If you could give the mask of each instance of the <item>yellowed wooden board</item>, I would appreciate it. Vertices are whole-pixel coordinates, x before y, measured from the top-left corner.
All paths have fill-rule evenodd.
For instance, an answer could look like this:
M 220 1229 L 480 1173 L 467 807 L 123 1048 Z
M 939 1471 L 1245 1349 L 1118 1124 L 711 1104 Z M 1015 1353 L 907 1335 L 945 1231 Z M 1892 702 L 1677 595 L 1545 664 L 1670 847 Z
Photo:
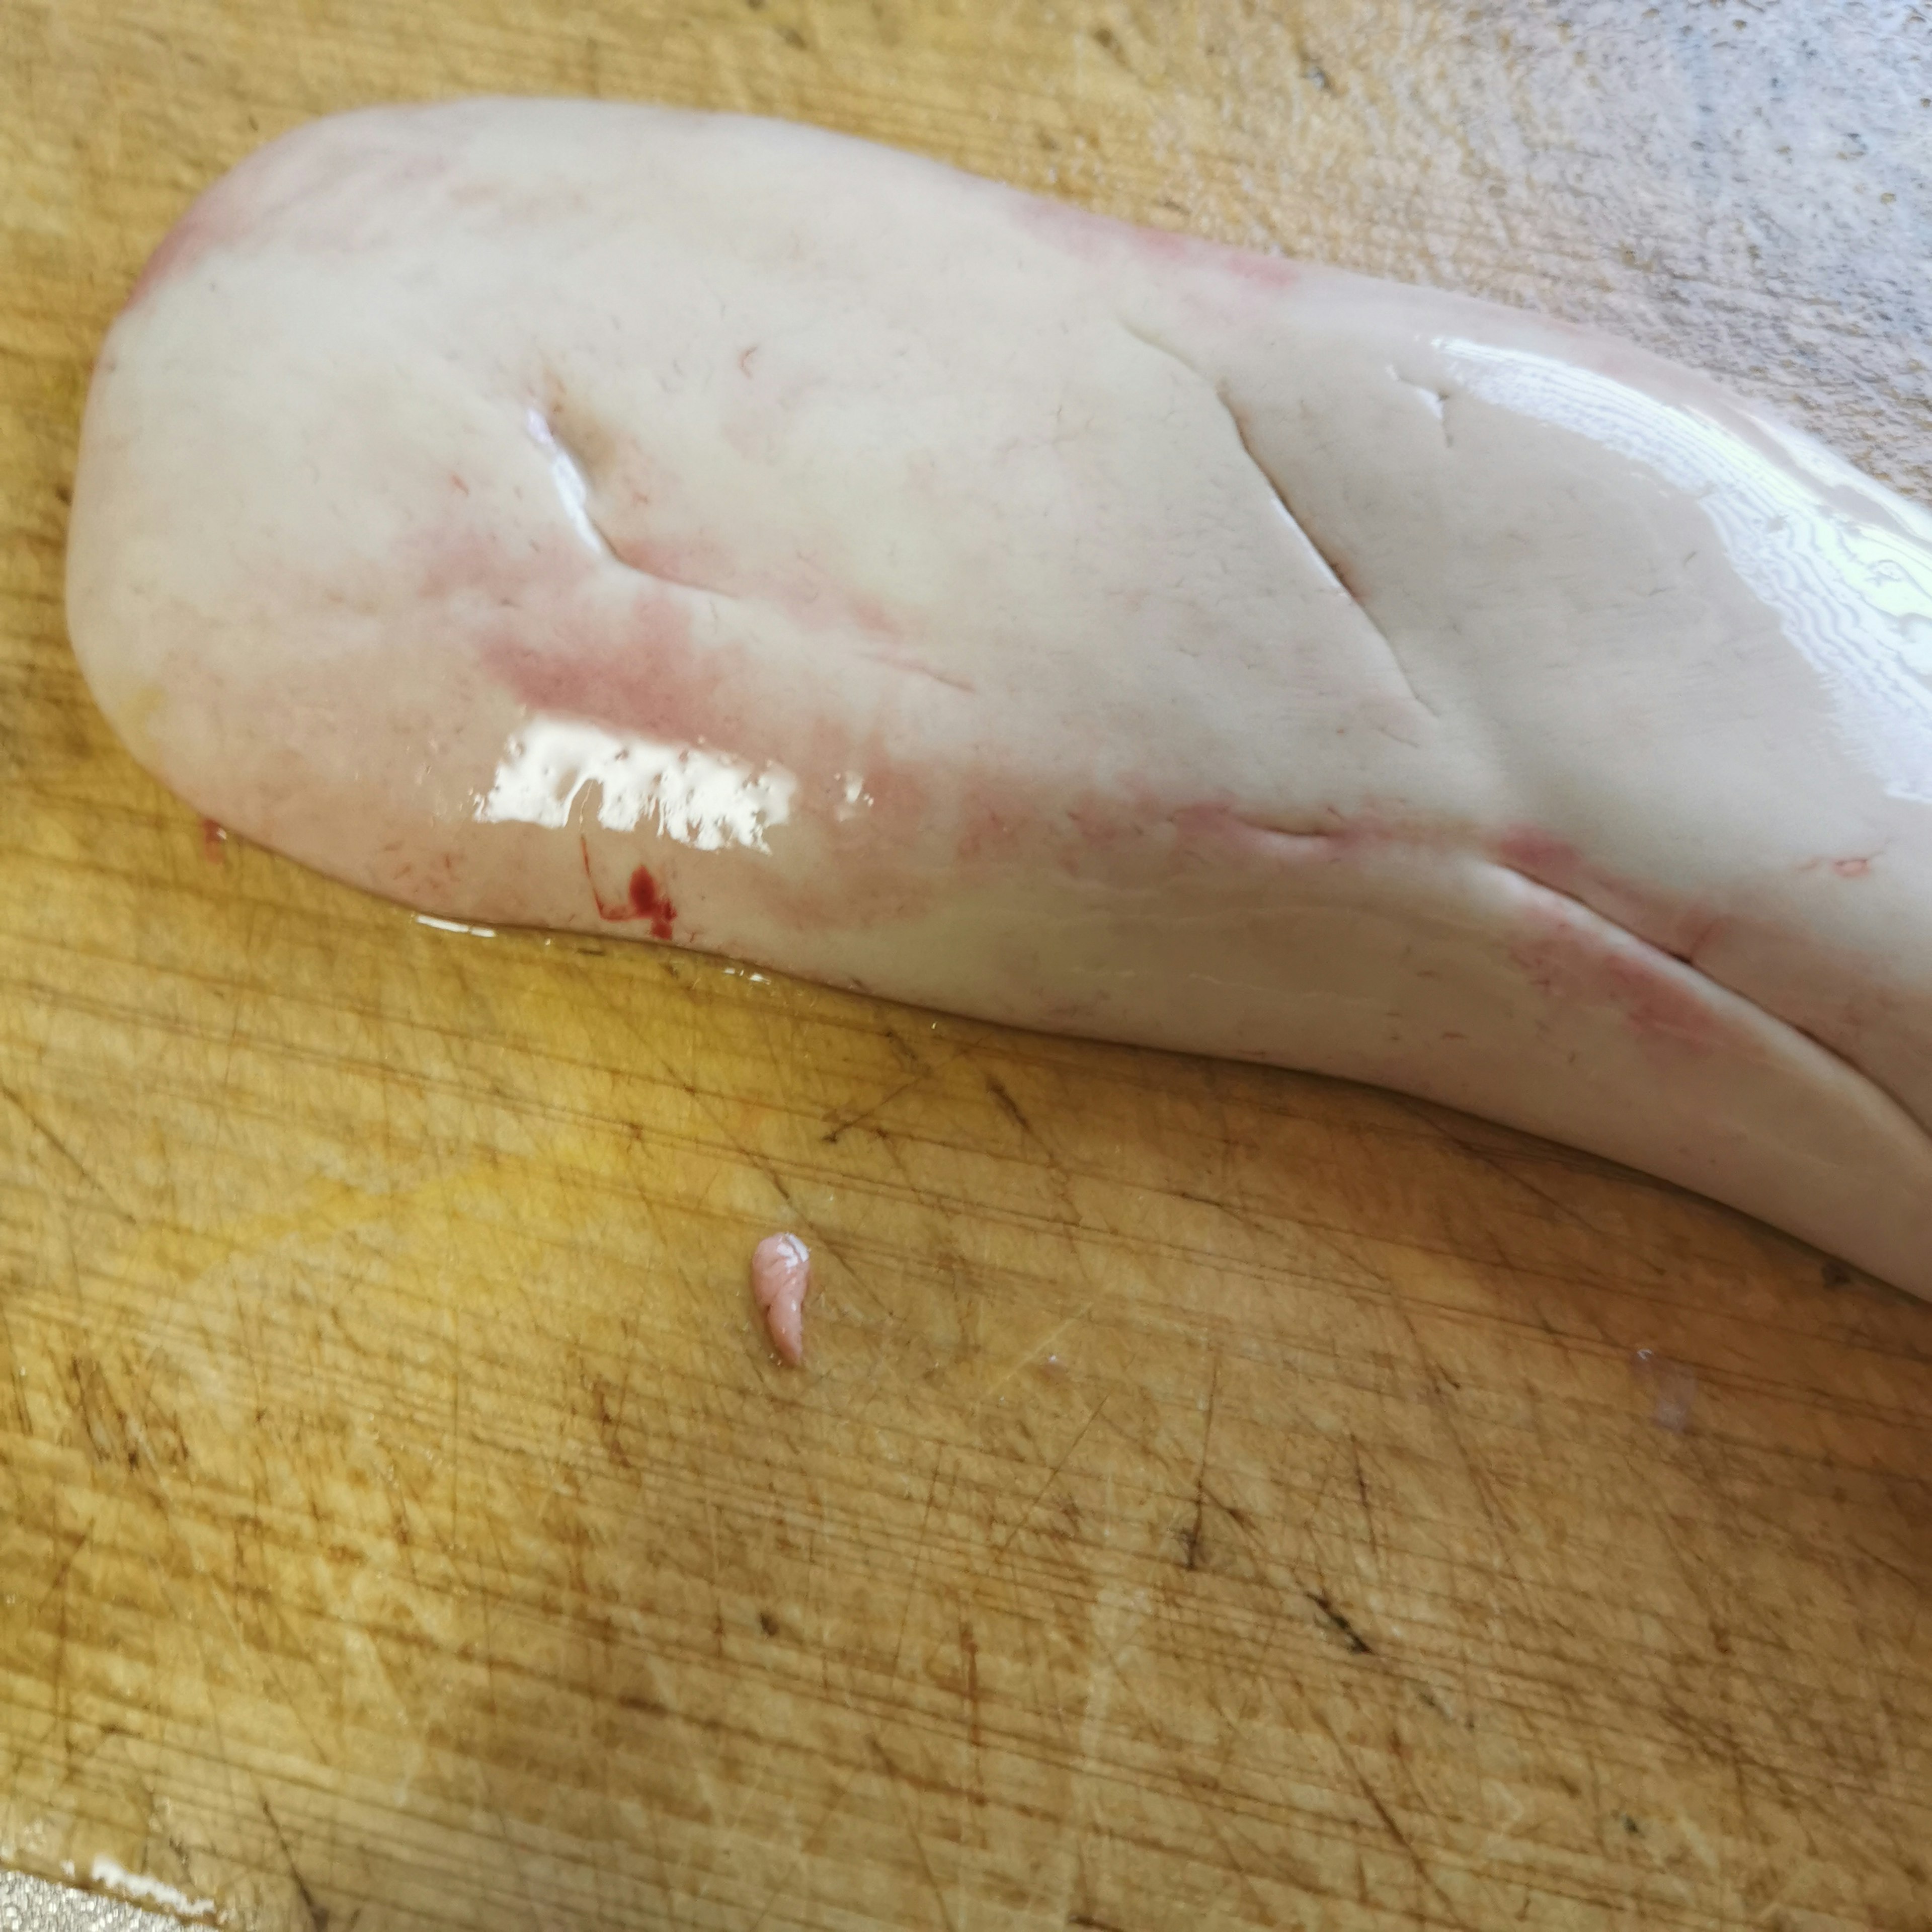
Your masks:
M 1932 1313 L 1706 1204 L 1450 1113 L 1316 1080 L 1018 1035 L 811 990 L 656 948 L 446 934 L 202 830 L 119 752 L 85 698 L 60 622 L 63 502 L 90 357 L 145 253 L 200 185 L 278 129 L 352 104 L 484 89 L 598 93 L 767 110 L 878 136 L 1120 214 L 1534 304 L 1619 328 L 1773 398 L 1896 485 L 1932 495 L 1924 333 L 1932 62 L 1923 11 L 1882 1 L 1223 0 L 560 4 L 5 0 L 0 52 L 0 1861 L 46 1874 L 150 1876 L 240 1928 L 1149 1927 L 1932 1927 Z M 777 1369 L 756 1334 L 744 1280 L 752 1243 L 793 1226 L 820 1258 L 806 1371 Z

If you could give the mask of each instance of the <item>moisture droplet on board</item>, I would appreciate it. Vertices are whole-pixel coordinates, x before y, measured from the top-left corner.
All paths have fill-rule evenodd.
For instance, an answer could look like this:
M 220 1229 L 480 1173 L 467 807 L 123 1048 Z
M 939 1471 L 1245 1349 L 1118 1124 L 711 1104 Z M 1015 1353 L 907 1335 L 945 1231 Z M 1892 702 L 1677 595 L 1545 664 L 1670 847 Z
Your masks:
M 1680 1434 L 1687 1429 L 1697 1388 L 1696 1373 L 1690 1367 L 1648 1348 L 1640 1348 L 1633 1357 L 1633 1369 L 1640 1383 L 1650 1390 L 1652 1400 L 1652 1420 L 1659 1426 Z

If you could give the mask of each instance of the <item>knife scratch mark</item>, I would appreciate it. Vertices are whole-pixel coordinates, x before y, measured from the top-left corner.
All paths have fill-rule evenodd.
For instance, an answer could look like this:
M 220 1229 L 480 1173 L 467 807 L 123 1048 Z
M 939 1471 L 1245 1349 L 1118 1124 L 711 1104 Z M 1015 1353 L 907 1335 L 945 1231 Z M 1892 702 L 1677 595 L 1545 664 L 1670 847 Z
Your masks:
M 872 1750 L 889 1774 L 892 1795 L 928 1886 L 931 1889 L 946 1932 L 956 1932 L 953 1918 L 931 1864 L 915 1820 L 907 1809 L 901 1781 L 901 1772 L 874 1734 L 868 1740 Z
M 866 1123 L 908 1092 L 946 1070 L 968 1050 L 962 1046 L 937 1065 L 923 1065 L 903 1082 L 868 1106 L 842 1120 L 820 1138 L 825 1144 L 836 1144 L 842 1135 L 854 1126 Z
M 10 1084 L 0 1081 L 0 1095 L 20 1116 L 36 1136 L 53 1150 L 106 1204 L 118 1217 L 132 1226 L 137 1219 L 56 1132 L 45 1123 L 26 1099 Z
M 997 1547 L 994 1553 L 1003 1557 L 1054 1484 L 1111 1398 L 1112 1390 L 1102 1395 L 1013 1526 Z
M 778 1900 L 790 1886 L 801 1866 L 844 1803 L 862 1768 L 856 1766 L 842 1784 L 802 1844 L 789 1867 L 773 1886 L 748 1932 L 759 1932 Z
M 944 1454 L 943 1447 L 935 1454 L 926 1500 L 915 1540 L 912 1567 L 902 1604 L 892 1655 L 888 1672 L 890 1683 L 896 1684 L 907 1622 L 916 1585 L 917 1576 Z
M 1218 1352 L 1213 1358 L 1202 1444 L 1195 1484 L 1193 1514 L 1190 1526 L 1183 1536 L 1186 1568 L 1191 1572 L 1199 1567 L 1205 1502 L 1204 1477 L 1209 1456 L 1214 1414 L 1218 1395 L 1218 1383 L 1220 1358 Z
M 258 1802 L 275 1838 L 314 1932 L 326 1932 L 330 1914 L 320 1903 L 298 1866 L 285 1832 L 269 1804 L 266 1793 L 257 1791 Z

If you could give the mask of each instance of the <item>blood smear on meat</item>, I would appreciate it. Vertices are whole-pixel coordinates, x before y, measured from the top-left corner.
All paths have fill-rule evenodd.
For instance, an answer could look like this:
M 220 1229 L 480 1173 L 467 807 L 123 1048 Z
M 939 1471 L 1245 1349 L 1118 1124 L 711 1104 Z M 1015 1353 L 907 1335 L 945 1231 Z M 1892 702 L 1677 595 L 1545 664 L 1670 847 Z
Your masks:
M 758 1244 L 752 1260 L 752 1286 L 773 1346 L 785 1362 L 796 1367 L 803 1358 L 802 1305 L 809 1286 L 810 1260 L 808 1250 L 798 1236 L 788 1232 L 771 1235 Z

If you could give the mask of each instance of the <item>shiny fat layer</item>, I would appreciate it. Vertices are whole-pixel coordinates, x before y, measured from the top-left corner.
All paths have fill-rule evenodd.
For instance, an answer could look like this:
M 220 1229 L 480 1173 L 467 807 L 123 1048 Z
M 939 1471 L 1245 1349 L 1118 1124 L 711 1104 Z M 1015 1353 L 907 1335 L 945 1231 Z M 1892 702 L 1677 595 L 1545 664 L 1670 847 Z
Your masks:
M 1520 349 L 1448 337 L 1435 343 L 1468 391 L 1482 400 L 1612 448 L 1697 498 L 1737 572 L 1784 620 L 1786 631 L 1828 689 L 1842 732 L 1894 798 L 1932 803 L 1932 574 L 1922 546 L 1932 541 L 1932 518 L 1895 502 L 1889 512 L 1924 521 L 1916 541 L 1826 506 L 1798 476 L 1702 411 L 1664 400 L 1586 367 Z M 1863 492 L 1864 479 L 1848 468 L 1834 475 L 1795 437 L 1784 448 L 1786 459 L 1802 460 L 1823 488 L 1848 484 Z

